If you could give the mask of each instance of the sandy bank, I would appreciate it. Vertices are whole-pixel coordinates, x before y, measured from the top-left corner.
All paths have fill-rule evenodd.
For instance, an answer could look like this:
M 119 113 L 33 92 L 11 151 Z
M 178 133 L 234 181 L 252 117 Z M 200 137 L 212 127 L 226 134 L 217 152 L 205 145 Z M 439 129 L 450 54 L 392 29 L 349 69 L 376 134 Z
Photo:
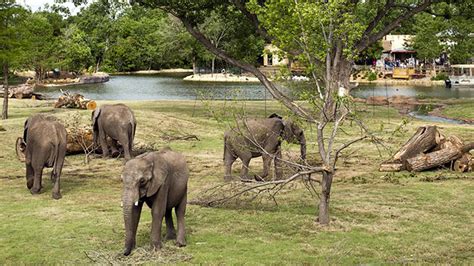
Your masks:
M 192 81 L 211 82 L 259 82 L 259 80 L 255 77 L 238 75 L 228 74 L 214 73 L 216 74 L 201 74 L 191 75 L 184 78 L 183 80 L 188 81 Z

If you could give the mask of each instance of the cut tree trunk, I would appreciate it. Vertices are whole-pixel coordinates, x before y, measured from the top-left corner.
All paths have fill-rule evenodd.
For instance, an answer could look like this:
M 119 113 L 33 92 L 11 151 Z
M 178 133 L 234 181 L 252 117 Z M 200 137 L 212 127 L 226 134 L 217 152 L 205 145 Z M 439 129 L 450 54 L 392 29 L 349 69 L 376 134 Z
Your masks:
M 472 171 L 473 163 L 474 163 L 472 155 L 469 153 L 464 153 L 461 158 L 458 159 L 454 161 L 453 170 L 459 172 L 467 172 Z
M 414 157 L 422 153 L 424 153 L 436 147 L 445 138 L 439 132 L 435 126 L 421 126 L 417 131 L 400 149 L 389 161 L 383 164 L 389 164 L 393 163 L 398 165 L 400 163 L 404 166 L 399 170 L 406 169 L 406 163 L 407 159 Z
M 407 160 L 407 170 L 416 172 L 425 170 L 445 165 L 453 161 L 455 165 L 457 160 L 462 158 L 464 154 L 469 154 L 470 149 L 472 149 L 474 145 L 473 143 L 463 145 L 459 138 L 452 136 L 447 140 L 440 145 L 440 149 L 426 154 L 420 154 L 414 157 Z M 461 162 L 459 162 L 458 167 L 464 168 L 460 166 Z

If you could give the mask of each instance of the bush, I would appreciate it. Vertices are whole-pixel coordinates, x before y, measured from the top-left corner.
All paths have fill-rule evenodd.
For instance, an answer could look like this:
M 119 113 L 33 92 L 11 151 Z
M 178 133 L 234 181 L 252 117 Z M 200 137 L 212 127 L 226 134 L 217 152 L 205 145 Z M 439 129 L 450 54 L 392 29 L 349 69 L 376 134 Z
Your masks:
M 435 76 L 430 78 L 432 79 L 430 80 L 447 80 L 449 78 L 447 74 L 445 73 L 440 73 Z
M 376 72 L 370 72 L 368 75 L 368 81 L 373 81 L 377 79 L 377 75 Z

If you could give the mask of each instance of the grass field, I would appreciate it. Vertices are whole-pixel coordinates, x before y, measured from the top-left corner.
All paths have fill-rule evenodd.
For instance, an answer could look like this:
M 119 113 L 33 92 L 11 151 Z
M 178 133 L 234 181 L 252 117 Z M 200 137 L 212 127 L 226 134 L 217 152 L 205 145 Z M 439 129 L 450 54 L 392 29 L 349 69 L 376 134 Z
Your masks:
M 378 165 L 408 139 L 423 122 L 401 117 L 396 110 L 379 107 L 361 105 L 357 108 L 361 118 L 382 139 L 389 149 L 379 149 L 369 143 L 362 142 L 347 150 L 341 158 L 333 185 L 330 209 L 331 225 L 324 227 L 315 222 L 318 198 L 310 194 L 303 184 L 296 182 L 281 191 L 276 198 L 279 205 L 265 198 L 250 202 L 243 198 L 220 207 L 208 208 L 189 204 L 186 213 L 187 247 L 177 249 L 170 240 L 160 252 L 151 251 L 149 238 L 151 219 L 148 209 L 144 208 L 137 235 L 137 247 L 130 257 L 122 257 L 124 230 L 121 206 L 121 185 L 120 174 L 124 159 L 109 159 L 95 158 L 85 165 L 83 155 L 67 156 L 62 177 L 62 200 L 51 200 L 50 169 L 46 170 L 43 183 L 45 187 L 41 195 L 32 196 L 26 188 L 24 165 L 16 159 L 14 147 L 16 138 L 21 135 L 24 121 L 31 114 L 41 112 L 66 120 L 78 113 L 83 124 L 89 123 L 90 111 L 53 109 L 50 102 L 11 100 L 10 119 L 0 123 L 0 264 L 52 264 L 175 263 L 276 264 L 289 263 L 302 264 L 433 263 L 474 264 L 474 172 L 462 174 L 441 170 L 412 174 L 407 172 L 383 173 L 377 171 Z M 248 116 L 263 116 L 275 111 L 284 114 L 284 109 L 276 103 L 241 102 L 145 101 L 127 103 L 134 111 L 138 121 L 136 141 L 158 148 L 167 145 L 185 154 L 191 171 L 188 201 L 201 197 L 206 189 L 223 183 L 223 132 L 232 122 L 232 111 L 244 110 Z M 447 135 L 454 134 L 466 140 L 474 141 L 474 126 L 439 124 L 441 132 Z M 309 156 L 316 159 L 315 129 L 308 126 L 306 130 Z M 346 122 L 339 143 L 346 142 L 358 130 L 356 126 Z M 167 141 L 165 136 L 195 134 L 200 140 Z M 284 144 L 284 157 L 295 153 L 299 148 L 294 145 Z M 455 115 L 474 114 L 473 105 L 467 105 Z M 257 159 L 251 162 L 251 171 L 261 172 L 261 160 Z

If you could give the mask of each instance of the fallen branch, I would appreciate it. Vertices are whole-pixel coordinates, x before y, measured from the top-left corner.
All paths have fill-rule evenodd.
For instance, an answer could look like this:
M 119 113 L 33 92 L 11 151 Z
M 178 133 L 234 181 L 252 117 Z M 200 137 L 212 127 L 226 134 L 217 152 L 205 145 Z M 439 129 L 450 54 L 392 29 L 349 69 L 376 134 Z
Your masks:
M 320 181 L 309 176 L 314 173 L 325 171 L 325 168 L 321 167 L 313 167 L 312 170 L 302 171 L 291 176 L 286 179 L 262 182 L 253 181 L 247 182 L 229 182 L 215 186 L 199 194 L 212 198 L 210 200 L 200 199 L 190 201 L 189 204 L 193 204 L 207 207 L 211 207 L 219 205 L 229 201 L 249 192 L 256 192 L 250 200 L 251 201 L 253 200 L 263 193 L 268 192 L 271 199 L 277 204 L 275 197 L 283 188 L 286 185 L 301 178 L 307 182 L 316 182 L 320 183 Z M 212 197 L 217 194 L 221 195 L 236 188 L 238 192 L 234 192 L 230 195 L 214 199 Z

